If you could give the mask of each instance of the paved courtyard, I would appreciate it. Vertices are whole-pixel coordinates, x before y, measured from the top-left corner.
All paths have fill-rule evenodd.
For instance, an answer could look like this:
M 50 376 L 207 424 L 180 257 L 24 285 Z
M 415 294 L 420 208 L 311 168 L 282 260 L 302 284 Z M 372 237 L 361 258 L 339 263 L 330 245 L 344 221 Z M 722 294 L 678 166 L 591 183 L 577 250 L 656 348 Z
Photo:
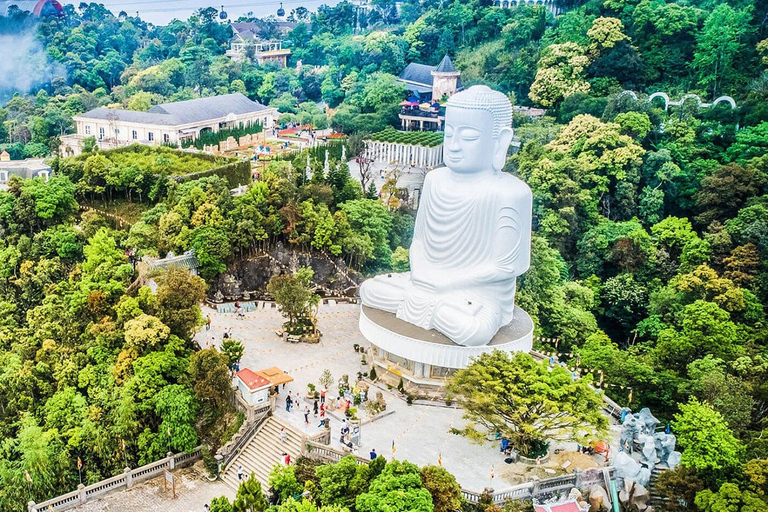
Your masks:
M 173 499 L 172 490 L 164 488 L 164 476 L 158 477 L 136 486 L 129 490 L 124 490 L 111 493 L 102 498 L 74 508 L 77 512 L 139 512 L 152 511 L 175 512 L 204 512 L 204 505 L 210 503 L 212 499 L 223 495 L 233 500 L 235 496 L 235 491 L 221 481 L 209 482 L 204 477 L 196 468 L 192 467 L 173 472 L 177 479 L 176 499 Z
M 284 396 L 288 393 L 305 395 L 308 383 L 316 383 L 323 369 L 329 369 L 336 380 L 346 373 L 353 383 L 358 371 L 370 371 L 370 366 L 361 366 L 360 355 L 353 350 L 353 345 L 365 343 L 357 327 L 359 306 L 343 304 L 321 305 L 318 316 L 323 338 L 319 344 L 295 344 L 282 341 L 275 333 L 282 325 L 283 319 L 277 310 L 268 306 L 245 314 L 245 319 L 239 320 L 232 314 L 220 314 L 210 308 L 203 308 L 203 314 L 212 316 L 212 329 L 199 332 L 195 340 L 203 347 L 211 343 L 218 348 L 225 330 L 231 327 L 233 336 L 245 344 L 245 353 L 241 365 L 256 371 L 276 365 L 296 379 L 280 391 L 275 414 L 310 435 L 320 433 L 319 419 L 310 414 L 310 424 L 305 426 L 303 414 L 295 409 L 288 413 L 285 409 Z M 437 463 L 441 456 L 443 466 L 455 476 L 462 487 L 477 491 L 489 486 L 499 490 L 528 480 L 539 472 L 536 468 L 505 464 L 496 444 L 478 445 L 449 432 L 450 428 L 464 425 L 460 409 L 423 405 L 408 405 L 391 390 L 379 386 L 369 391 L 370 398 L 381 390 L 387 403 L 387 411 L 395 411 L 379 420 L 361 426 L 361 446 L 358 454 L 367 457 L 370 449 L 391 460 L 393 440 L 396 448 L 394 456 L 400 460 L 408 460 L 420 466 Z M 178 499 L 172 499 L 170 491 L 164 491 L 162 476 L 128 490 L 116 492 L 77 508 L 80 512 L 127 512 L 161 510 L 169 512 L 199 512 L 212 498 L 224 495 L 233 500 L 235 492 L 221 481 L 209 482 L 193 467 L 175 472 L 181 476 L 177 491 Z M 329 415 L 331 421 L 332 446 L 339 448 L 340 412 Z M 566 459 L 556 456 L 548 466 L 560 465 Z M 541 467 L 540 479 L 551 476 Z M 496 477 L 491 480 L 491 467 Z M 574 453 L 562 454 L 572 458 Z
M 212 329 L 198 334 L 197 340 L 204 346 L 206 342 L 219 344 L 225 329 L 232 327 L 233 338 L 242 340 L 246 350 L 241 365 L 256 371 L 276 365 L 296 379 L 279 392 L 276 414 L 311 435 L 320 433 L 319 419 L 310 414 L 310 424 L 305 426 L 303 414 L 294 408 L 289 414 L 285 409 L 286 392 L 306 394 L 308 382 L 316 384 L 323 370 L 328 368 L 337 381 L 345 373 L 353 383 L 358 371 L 369 371 L 371 366 L 362 366 L 360 354 L 353 351 L 353 344 L 367 344 L 358 329 L 359 306 L 347 304 L 321 305 L 318 316 L 320 329 L 324 333 L 320 344 L 286 343 L 274 334 L 285 321 L 277 310 L 270 307 L 247 313 L 244 320 L 237 320 L 234 314 L 220 314 L 211 309 L 204 309 L 204 314 L 211 314 Z M 497 446 L 475 444 L 462 437 L 448 433 L 451 427 L 461 427 L 464 423 L 461 411 L 453 408 L 419 405 L 408 405 L 394 393 L 382 386 L 368 392 L 372 399 L 377 390 L 382 392 L 387 403 L 387 410 L 394 413 L 361 427 L 362 444 L 359 455 L 366 457 L 371 449 L 391 459 L 393 440 L 396 448 L 395 458 L 412 461 L 418 465 L 437 464 L 441 455 L 444 467 L 456 476 L 460 484 L 465 488 L 479 491 L 490 484 L 491 467 L 494 466 L 495 477 L 493 485 L 497 489 L 518 483 L 517 479 L 501 467 L 505 465 Z M 331 421 L 332 445 L 338 448 L 342 414 L 329 415 Z

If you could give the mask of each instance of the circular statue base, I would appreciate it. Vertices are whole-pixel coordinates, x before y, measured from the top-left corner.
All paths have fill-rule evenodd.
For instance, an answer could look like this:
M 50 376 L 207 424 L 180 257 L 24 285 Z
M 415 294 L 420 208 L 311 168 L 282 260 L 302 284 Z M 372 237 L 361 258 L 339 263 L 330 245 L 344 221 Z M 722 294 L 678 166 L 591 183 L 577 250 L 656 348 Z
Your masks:
M 440 391 L 444 385 L 445 379 L 458 369 L 466 368 L 474 357 L 496 350 L 511 352 L 523 351 L 528 352 L 532 349 L 533 321 L 527 313 L 519 308 L 515 307 L 514 320 L 509 324 L 501 328 L 487 345 L 478 347 L 466 347 L 457 344 L 436 330 L 426 330 L 397 318 L 394 314 L 362 305 L 359 323 L 360 332 L 371 343 L 373 363 L 390 375 L 379 375 L 386 380 L 392 380 L 392 374 L 398 381 L 401 376 L 404 382 L 414 391 L 427 395 Z

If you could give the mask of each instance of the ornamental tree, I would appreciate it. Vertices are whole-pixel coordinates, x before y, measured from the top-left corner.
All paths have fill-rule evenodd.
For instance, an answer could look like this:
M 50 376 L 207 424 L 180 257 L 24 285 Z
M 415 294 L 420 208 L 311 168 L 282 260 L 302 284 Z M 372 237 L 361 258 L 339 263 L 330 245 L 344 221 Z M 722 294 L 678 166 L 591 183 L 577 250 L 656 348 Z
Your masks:
M 274 298 L 281 313 L 288 318 L 287 326 L 289 330 L 299 325 L 299 320 L 309 318 L 319 303 L 320 297 L 311 290 L 311 280 L 314 272 L 309 268 L 303 268 L 293 275 L 273 276 L 268 283 L 267 290 Z
M 569 441 L 584 441 L 589 437 L 602 435 L 606 431 L 608 420 L 601 412 L 602 400 L 600 393 L 590 386 L 591 376 L 574 380 L 570 370 L 559 366 L 551 369 L 547 362 L 538 363 L 527 353 L 518 352 L 511 356 L 504 352 L 483 353 L 468 368 L 458 371 L 448 383 L 448 391 L 456 396 L 465 413 L 464 417 L 471 422 L 463 429 L 453 431 L 478 441 L 495 440 L 497 433 L 510 440 L 511 444 L 524 453 L 529 453 L 533 447 L 552 440 Z

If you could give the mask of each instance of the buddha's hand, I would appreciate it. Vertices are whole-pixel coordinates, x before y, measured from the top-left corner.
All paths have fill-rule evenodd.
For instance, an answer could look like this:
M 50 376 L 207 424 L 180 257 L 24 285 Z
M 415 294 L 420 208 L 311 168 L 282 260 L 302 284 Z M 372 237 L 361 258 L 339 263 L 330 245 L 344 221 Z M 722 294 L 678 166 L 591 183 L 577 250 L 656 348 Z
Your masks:
M 452 288 L 455 280 L 447 272 L 437 271 L 425 273 L 426 272 L 414 273 L 412 271 L 411 278 L 414 284 L 420 288 L 432 292 L 444 292 Z

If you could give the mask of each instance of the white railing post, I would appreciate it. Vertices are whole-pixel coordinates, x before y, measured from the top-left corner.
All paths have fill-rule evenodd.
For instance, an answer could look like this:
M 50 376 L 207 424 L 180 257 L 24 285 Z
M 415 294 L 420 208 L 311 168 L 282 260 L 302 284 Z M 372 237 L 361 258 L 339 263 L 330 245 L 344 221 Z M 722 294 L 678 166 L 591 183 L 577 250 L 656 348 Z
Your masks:
M 132 488 L 133 483 L 133 479 L 131 470 L 129 467 L 125 467 L 127 468 L 124 468 L 124 472 L 126 480 L 126 486 L 128 489 Z
M 175 458 L 173 453 L 168 451 L 167 455 L 168 463 L 168 467 L 170 471 L 174 470 L 175 468 Z
M 80 504 L 84 504 L 85 503 L 87 499 L 85 490 L 85 486 L 83 484 L 79 484 L 77 488 L 78 492 L 78 497 Z

